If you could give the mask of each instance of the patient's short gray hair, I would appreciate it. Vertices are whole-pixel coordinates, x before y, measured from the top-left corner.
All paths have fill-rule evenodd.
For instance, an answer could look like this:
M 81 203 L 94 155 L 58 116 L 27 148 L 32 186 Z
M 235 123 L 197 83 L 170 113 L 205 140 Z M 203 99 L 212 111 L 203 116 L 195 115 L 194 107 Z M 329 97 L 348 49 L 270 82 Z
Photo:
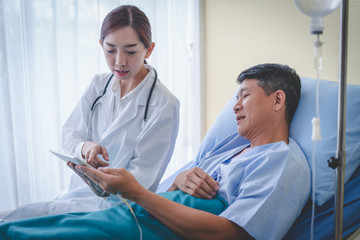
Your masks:
M 271 63 L 265 63 L 267 64 L 262 64 L 251 67 L 241 72 L 236 81 L 240 84 L 247 79 L 258 79 L 258 85 L 263 88 L 266 95 L 273 93 L 278 90 L 283 90 L 286 96 L 285 104 L 286 108 L 285 112 L 285 116 L 289 127 L 299 101 L 301 89 L 301 82 L 299 77 L 295 70 L 286 65 L 277 64 Z

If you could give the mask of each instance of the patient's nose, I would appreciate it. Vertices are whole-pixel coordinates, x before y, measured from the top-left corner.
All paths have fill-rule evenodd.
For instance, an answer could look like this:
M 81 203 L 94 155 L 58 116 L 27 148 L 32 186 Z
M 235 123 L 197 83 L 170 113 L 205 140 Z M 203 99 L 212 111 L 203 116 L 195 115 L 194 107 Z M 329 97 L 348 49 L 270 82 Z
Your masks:
M 233 109 L 233 110 L 236 115 L 238 111 L 239 111 L 241 107 L 241 100 L 238 100 L 234 106 Z

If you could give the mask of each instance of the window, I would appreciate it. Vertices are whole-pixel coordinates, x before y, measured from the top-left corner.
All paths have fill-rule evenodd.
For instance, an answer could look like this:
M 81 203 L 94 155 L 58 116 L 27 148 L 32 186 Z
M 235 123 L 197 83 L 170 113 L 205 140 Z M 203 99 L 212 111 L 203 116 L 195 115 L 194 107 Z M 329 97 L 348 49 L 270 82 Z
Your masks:
M 110 10 L 122 4 L 132 4 L 137 6 L 147 14 L 152 25 L 153 39 L 157 46 L 148 62 L 158 70 L 160 80 L 179 98 L 181 104 L 179 133 L 173 157 L 166 172 L 167 176 L 195 157 L 196 151 L 201 139 L 202 124 L 200 67 L 200 33 L 199 1 L 168 0 L 170 1 L 154 0 L 120 1 L 70 0 L 59 1 L 51 0 L 0 0 L 0 80 L 1 84 L 0 95 L 0 141 L 1 163 L 0 188 L 3 192 L 0 197 L 0 210 L 16 207 L 27 202 L 52 199 L 68 185 L 72 173 L 65 164 L 49 153 L 48 149 L 61 149 L 61 127 L 67 118 L 95 73 L 108 71 L 98 40 L 102 20 Z

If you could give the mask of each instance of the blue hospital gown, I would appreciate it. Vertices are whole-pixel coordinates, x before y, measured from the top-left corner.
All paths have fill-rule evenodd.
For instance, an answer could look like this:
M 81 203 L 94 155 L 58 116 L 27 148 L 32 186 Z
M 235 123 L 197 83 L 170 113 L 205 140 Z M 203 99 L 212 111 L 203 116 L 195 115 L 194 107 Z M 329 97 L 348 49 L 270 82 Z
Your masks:
M 225 199 L 230 206 L 219 215 L 224 217 L 242 227 L 252 236 L 257 240 L 266 239 L 281 239 L 286 233 L 299 215 L 309 196 L 310 192 L 310 170 L 306 159 L 300 148 L 295 141 L 290 138 L 288 146 L 285 142 L 278 142 L 264 145 L 252 148 L 237 156 L 234 156 L 249 145 L 248 143 L 243 144 L 245 140 L 237 134 L 233 134 L 224 140 L 226 144 L 220 148 L 212 151 L 207 154 L 196 165 L 202 169 L 219 182 L 219 195 Z

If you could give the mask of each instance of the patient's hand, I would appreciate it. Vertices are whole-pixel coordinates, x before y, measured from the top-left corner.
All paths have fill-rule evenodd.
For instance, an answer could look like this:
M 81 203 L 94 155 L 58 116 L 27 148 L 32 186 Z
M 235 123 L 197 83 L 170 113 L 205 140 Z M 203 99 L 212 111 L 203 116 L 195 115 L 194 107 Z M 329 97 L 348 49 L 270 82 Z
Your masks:
M 201 169 L 197 167 L 188 170 L 181 173 L 176 177 L 174 182 L 168 191 L 172 191 L 180 189 L 180 190 L 193 196 L 205 199 L 210 199 L 214 197 L 219 189 L 218 181 L 217 182 Z
M 101 160 L 100 159 L 97 154 L 101 154 L 106 161 L 109 161 L 109 157 L 108 154 L 107 149 L 99 144 L 92 142 L 85 142 L 83 146 L 81 151 L 83 158 L 85 158 L 87 162 L 88 163 L 94 167 L 96 168 L 109 166 L 109 164 L 108 163 Z
M 122 197 L 132 200 L 136 197 L 139 192 L 146 189 L 139 183 L 138 183 L 134 176 L 124 168 L 106 168 L 92 169 L 83 165 L 79 165 L 75 168 L 85 174 L 95 182 L 99 184 L 101 188 L 107 192 L 114 194 L 120 193 Z
M 82 178 L 82 179 L 90 188 L 97 196 L 102 197 L 108 197 L 110 194 L 102 189 L 101 187 L 96 185 L 96 183 L 91 180 L 87 175 L 82 172 L 77 170 L 76 167 L 77 166 L 73 163 L 69 162 L 67 164 L 76 174 Z

